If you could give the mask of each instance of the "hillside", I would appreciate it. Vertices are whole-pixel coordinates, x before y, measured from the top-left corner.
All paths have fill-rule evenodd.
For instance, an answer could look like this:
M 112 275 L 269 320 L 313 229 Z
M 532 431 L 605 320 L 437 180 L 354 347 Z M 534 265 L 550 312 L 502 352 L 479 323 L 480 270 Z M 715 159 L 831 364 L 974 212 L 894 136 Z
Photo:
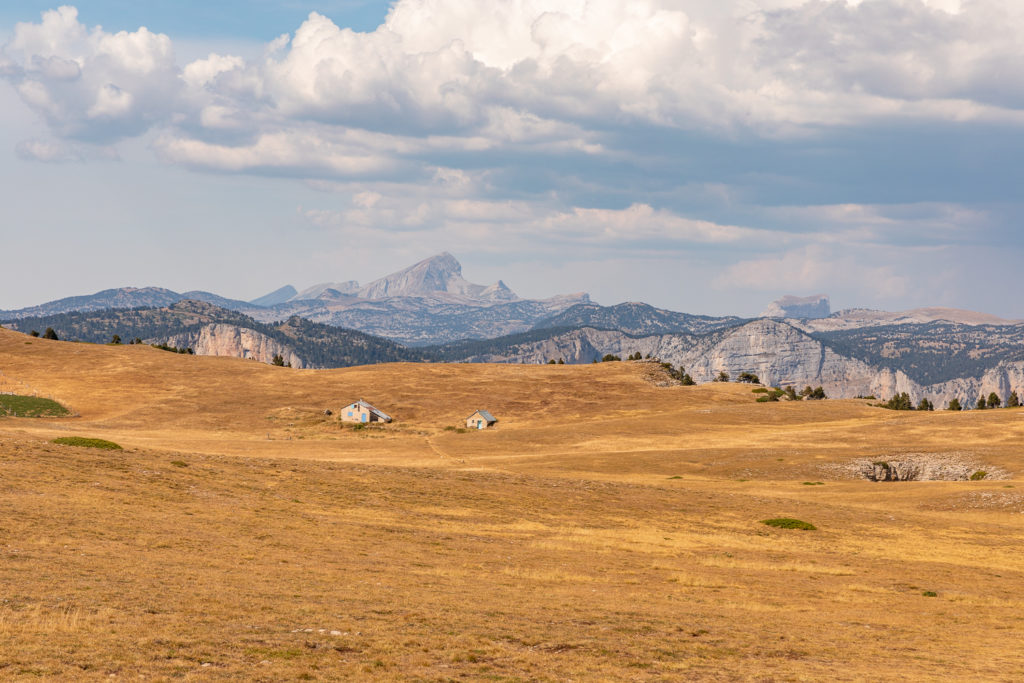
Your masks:
M 5 380 L 55 396 L 80 414 L 76 419 L 0 419 L 0 514 L 7 536 L 0 576 L 9 598 L 0 605 L 0 663 L 17 677 L 145 676 L 283 680 L 355 678 L 706 679 L 824 679 L 841 670 L 852 679 L 876 678 L 880 661 L 890 677 L 919 680 L 999 678 L 1024 668 L 1018 644 L 1024 499 L 1020 492 L 1021 409 L 963 413 L 892 413 L 854 401 L 757 404 L 747 385 L 660 386 L 657 365 L 627 362 L 564 366 L 391 364 L 331 370 L 296 370 L 231 359 L 168 354 L 145 346 L 90 345 L 34 339 L 0 329 L 0 370 Z M 851 475 L 850 464 L 915 456 L 1006 472 L 1013 480 L 874 483 Z M 361 396 L 396 415 L 397 422 L 384 428 L 345 429 L 324 412 Z M 480 406 L 499 417 L 498 427 L 481 433 L 447 430 Z M 68 434 L 108 439 L 126 447 L 121 453 L 50 444 Z M 792 515 L 818 526 L 811 532 L 768 528 L 759 520 Z
M 362 364 L 422 359 L 422 355 L 388 340 L 359 332 L 319 324 L 297 318 L 271 324 L 261 323 L 245 315 L 204 302 L 184 300 L 163 308 L 115 309 L 100 311 L 68 313 L 42 317 L 26 317 L 8 324 L 11 328 L 26 332 L 52 327 L 61 339 L 107 344 L 114 335 L 119 335 L 125 344 L 138 337 L 146 343 L 164 344 L 178 348 L 191 348 L 200 355 L 231 356 L 269 362 L 278 354 L 295 367 L 343 367 Z
M 734 316 L 718 317 L 685 314 L 656 308 L 643 303 L 628 302 L 606 307 L 591 303 L 581 303 L 540 321 L 534 325 L 534 329 L 592 327 L 597 329 L 621 331 L 631 335 L 647 335 L 673 333 L 700 334 L 736 324 L 742 320 Z

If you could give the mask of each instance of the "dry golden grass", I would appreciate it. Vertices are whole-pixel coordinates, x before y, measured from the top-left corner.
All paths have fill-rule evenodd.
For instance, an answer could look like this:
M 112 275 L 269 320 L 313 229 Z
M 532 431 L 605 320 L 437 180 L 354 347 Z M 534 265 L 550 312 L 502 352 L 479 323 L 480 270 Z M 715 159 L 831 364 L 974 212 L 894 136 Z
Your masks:
M 0 419 L 0 679 L 130 677 L 199 679 L 629 680 L 1018 679 L 1024 676 L 1024 619 L 1020 453 L 1024 410 L 899 415 L 852 401 L 759 405 L 743 386 L 657 387 L 644 363 L 563 366 L 393 365 L 330 371 L 296 371 L 237 360 L 180 356 L 143 347 L 112 347 L 50 342 L 0 330 L 0 371 L 6 379 L 62 401 L 81 417 L 48 420 Z M 956 453 L 1012 473 L 1012 481 L 881 483 L 835 479 L 823 465 L 905 452 Z M 395 415 L 398 422 L 381 429 L 345 430 L 322 414 L 361 396 Z M 478 408 L 488 408 L 501 419 L 495 430 L 459 434 L 443 430 Z M 120 443 L 123 453 L 49 444 L 58 436 L 96 437 Z M 814 532 L 771 529 L 758 521 L 788 515 L 816 524 Z

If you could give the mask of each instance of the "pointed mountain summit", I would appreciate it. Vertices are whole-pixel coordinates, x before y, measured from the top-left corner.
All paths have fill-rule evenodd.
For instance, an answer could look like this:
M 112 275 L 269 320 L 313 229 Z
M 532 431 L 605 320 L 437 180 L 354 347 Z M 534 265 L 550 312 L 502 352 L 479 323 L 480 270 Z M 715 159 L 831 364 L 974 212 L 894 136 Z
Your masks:
M 421 297 L 448 294 L 485 302 L 511 301 L 518 300 L 518 296 L 501 281 L 489 286 L 473 284 L 463 279 L 461 265 L 455 257 L 447 252 L 442 252 L 405 269 L 376 280 L 359 289 L 358 297 L 368 299 L 381 299 L 391 297 Z

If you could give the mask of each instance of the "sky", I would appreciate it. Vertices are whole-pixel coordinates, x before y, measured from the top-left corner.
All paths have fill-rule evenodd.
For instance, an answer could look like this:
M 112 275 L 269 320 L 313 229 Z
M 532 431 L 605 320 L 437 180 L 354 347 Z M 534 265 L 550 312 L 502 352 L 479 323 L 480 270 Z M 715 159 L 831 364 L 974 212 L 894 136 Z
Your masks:
M 444 250 L 457 256 L 469 280 L 486 284 L 502 279 L 521 296 L 537 298 L 585 290 L 603 305 L 634 300 L 685 312 L 753 316 L 780 295 L 830 294 L 834 309 L 953 306 L 1024 319 L 1024 299 L 1016 295 L 1016 277 L 1024 257 L 1024 233 L 1018 228 L 1024 182 L 1024 4 L 993 0 L 495 0 L 484 4 L 458 0 L 192 1 L 82 0 L 73 6 L 25 0 L 0 6 L 0 310 L 121 286 L 159 286 L 250 299 L 289 283 L 300 289 L 319 282 L 373 279 Z

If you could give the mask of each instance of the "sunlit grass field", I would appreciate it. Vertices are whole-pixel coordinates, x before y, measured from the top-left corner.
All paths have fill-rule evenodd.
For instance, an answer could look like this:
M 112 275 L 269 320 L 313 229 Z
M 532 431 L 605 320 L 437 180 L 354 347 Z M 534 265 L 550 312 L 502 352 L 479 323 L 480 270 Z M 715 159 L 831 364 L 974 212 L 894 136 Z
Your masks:
M 1020 480 L 1024 411 L 894 413 L 851 401 L 758 404 L 748 385 L 662 386 L 658 368 L 640 362 L 586 366 L 390 365 L 327 371 L 298 371 L 239 360 L 173 355 L 145 347 L 112 347 L 34 340 L 0 329 L 0 372 L 69 406 L 79 417 L 0 420 L 0 679 L 89 678 L 319 680 L 364 678 L 430 680 L 880 680 L 1014 680 L 1023 677 L 1024 483 Z M 856 458 L 884 459 L 910 453 L 967 459 L 1008 479 L 875 483 L 853 478 L 840 466 Z M 336 409 L 361 397 L 396 417 L 394 425 L 356 430 L 338 425 Z M 496 429 L 459 433 L 449 429 L 480 407 L 500 418 Z M 51 443 L 59 437 L 102 439 L 125 447 L 117 451 Z M 815 530 L 766 526 L 774 517 L 808 522 Z

